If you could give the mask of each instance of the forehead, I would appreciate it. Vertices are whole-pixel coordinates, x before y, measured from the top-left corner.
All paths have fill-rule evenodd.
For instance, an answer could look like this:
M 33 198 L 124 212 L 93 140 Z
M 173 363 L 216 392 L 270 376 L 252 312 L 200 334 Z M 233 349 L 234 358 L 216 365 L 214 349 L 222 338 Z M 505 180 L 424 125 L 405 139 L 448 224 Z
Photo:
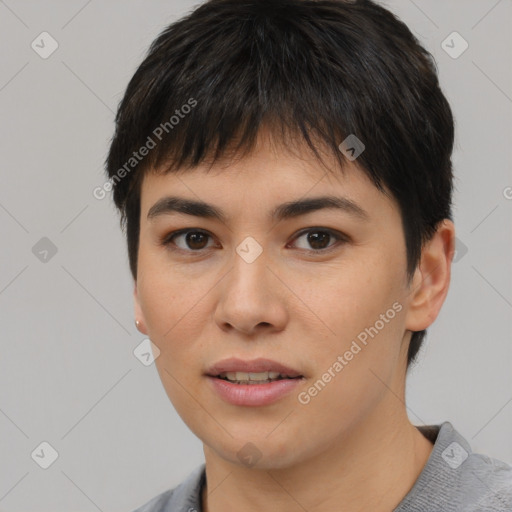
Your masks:
M 266 131 L 261 131 L 252 151 L 242 156 L 224 156 L 213 163 L 203 163 L 193 168 L 177 169 L 167 172 L 162 169 L 153 169 L 144 176 L 141 189 L 141 215 L 145 217 L 156 202 L 166 196 L 178 196 L 221 206 L 223 210 L 233 210 L 233 214 L 253 208 L 269 210 L 279 204 L 300 199 L 330 195 L 341 197 L 359 204 L 365 204 L 368 209 L 380 206 L 380 214 L 384 207 L 397 209 L 394 199 L 380 192 L 363 170 L 357 165 L 357 161 L 347 162 L 341 168 L 338 160 L 330 151 L 319 148 L 320 160 L 306 143 L 285 144 L 275 139 Z

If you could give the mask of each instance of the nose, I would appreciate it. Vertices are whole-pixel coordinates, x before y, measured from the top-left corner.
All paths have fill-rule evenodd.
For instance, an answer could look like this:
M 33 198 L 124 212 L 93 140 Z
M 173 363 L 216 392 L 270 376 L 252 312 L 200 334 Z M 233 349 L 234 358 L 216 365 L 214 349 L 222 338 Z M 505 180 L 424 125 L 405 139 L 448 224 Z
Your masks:
M 224 331 L 237 331 L 247 336 L 253 336 L 260 332 L 276 332 L 284 329 L 288 320 L 288 310 L 286 306 L 286 288 L 277 276 L 278 272 L 274 269 L 270 268 L 268 260 L 263 252 L 256 260 L 249 263 L 235 253 L 233 266 L 226 277 L 219 283 L 219 297 L 214 316 L 217 325 Z

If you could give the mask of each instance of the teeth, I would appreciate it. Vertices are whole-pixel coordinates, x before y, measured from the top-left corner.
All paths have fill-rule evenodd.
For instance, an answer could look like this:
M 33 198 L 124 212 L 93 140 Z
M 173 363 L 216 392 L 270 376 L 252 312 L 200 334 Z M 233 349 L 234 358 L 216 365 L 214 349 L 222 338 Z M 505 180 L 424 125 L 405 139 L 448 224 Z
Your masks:
M 280 376 L 280 372 L 260 372 L 256 373 L 240 372 L 225 372 L 219 375 L 220 377 L 224 377 L 231 381 L 262 381 L 275 380 Z

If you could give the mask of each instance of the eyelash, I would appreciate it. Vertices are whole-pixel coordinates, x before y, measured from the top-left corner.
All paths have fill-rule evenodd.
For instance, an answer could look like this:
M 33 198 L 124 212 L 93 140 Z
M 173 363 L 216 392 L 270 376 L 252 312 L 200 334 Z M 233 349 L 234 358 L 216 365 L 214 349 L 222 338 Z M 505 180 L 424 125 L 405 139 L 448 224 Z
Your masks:
M 293 241 L 294 241 L 301 237 L 310 233 L 327 233 L 336 240 L 336 243 L 324 249 L 310 249 L 312 250 L 302 249 L 302 250 L 310 254 L 325 254 L 336 248 L 343 243 L 349 242 L 349 237 L 339 232 L 327 228 L 313 227 L 301 231 L 294 237 Z M 171 245 L 175 245 L 172 240 L 176 237 L 190 233 L 199 233 L 207 236 L 211 238 L 213 236 L 204 230 L 192 228 L 185 229 L 172 232 L 165 236 L 161 241 L 161 245 L 172 251 L 199 255 L 211 248 L 207 248 L 195 250 L 188 250 L 177 247 L 171 247 Z

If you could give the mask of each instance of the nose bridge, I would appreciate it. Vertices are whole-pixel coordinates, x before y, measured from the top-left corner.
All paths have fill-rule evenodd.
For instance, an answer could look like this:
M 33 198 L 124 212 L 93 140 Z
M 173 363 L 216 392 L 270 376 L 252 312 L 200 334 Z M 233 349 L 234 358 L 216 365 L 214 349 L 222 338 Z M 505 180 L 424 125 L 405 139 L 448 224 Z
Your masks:
M 275 279 L 268 267 L 270 262 L 267 253 L 256 240 L 245 238 L 236 248 L 232 260 L 232 266 L 220 290 L 214 318 L 221 329 L 225 329 L 229 326 L 245 334 L 253 334 L 258 327 L 266 326 L 275 329 L 282 329 L 286 322 L 286 306 L 282 304 L 276 294 L 276 288 L 270 280 Z
M 269 271 L 267 267 L 268 263 L 268 251 L 265 251 L 263 247 L 256 239 L 251 236 L 247 236 L 238 245 L 235 249 L 235 253 L 233 259 L 233 267 L 230 283 L 243 288 L 249 288 L 252 293 L 257 292 L 259 287 L 265 289 L 265 283 L 268 277 L 266 275 Z

